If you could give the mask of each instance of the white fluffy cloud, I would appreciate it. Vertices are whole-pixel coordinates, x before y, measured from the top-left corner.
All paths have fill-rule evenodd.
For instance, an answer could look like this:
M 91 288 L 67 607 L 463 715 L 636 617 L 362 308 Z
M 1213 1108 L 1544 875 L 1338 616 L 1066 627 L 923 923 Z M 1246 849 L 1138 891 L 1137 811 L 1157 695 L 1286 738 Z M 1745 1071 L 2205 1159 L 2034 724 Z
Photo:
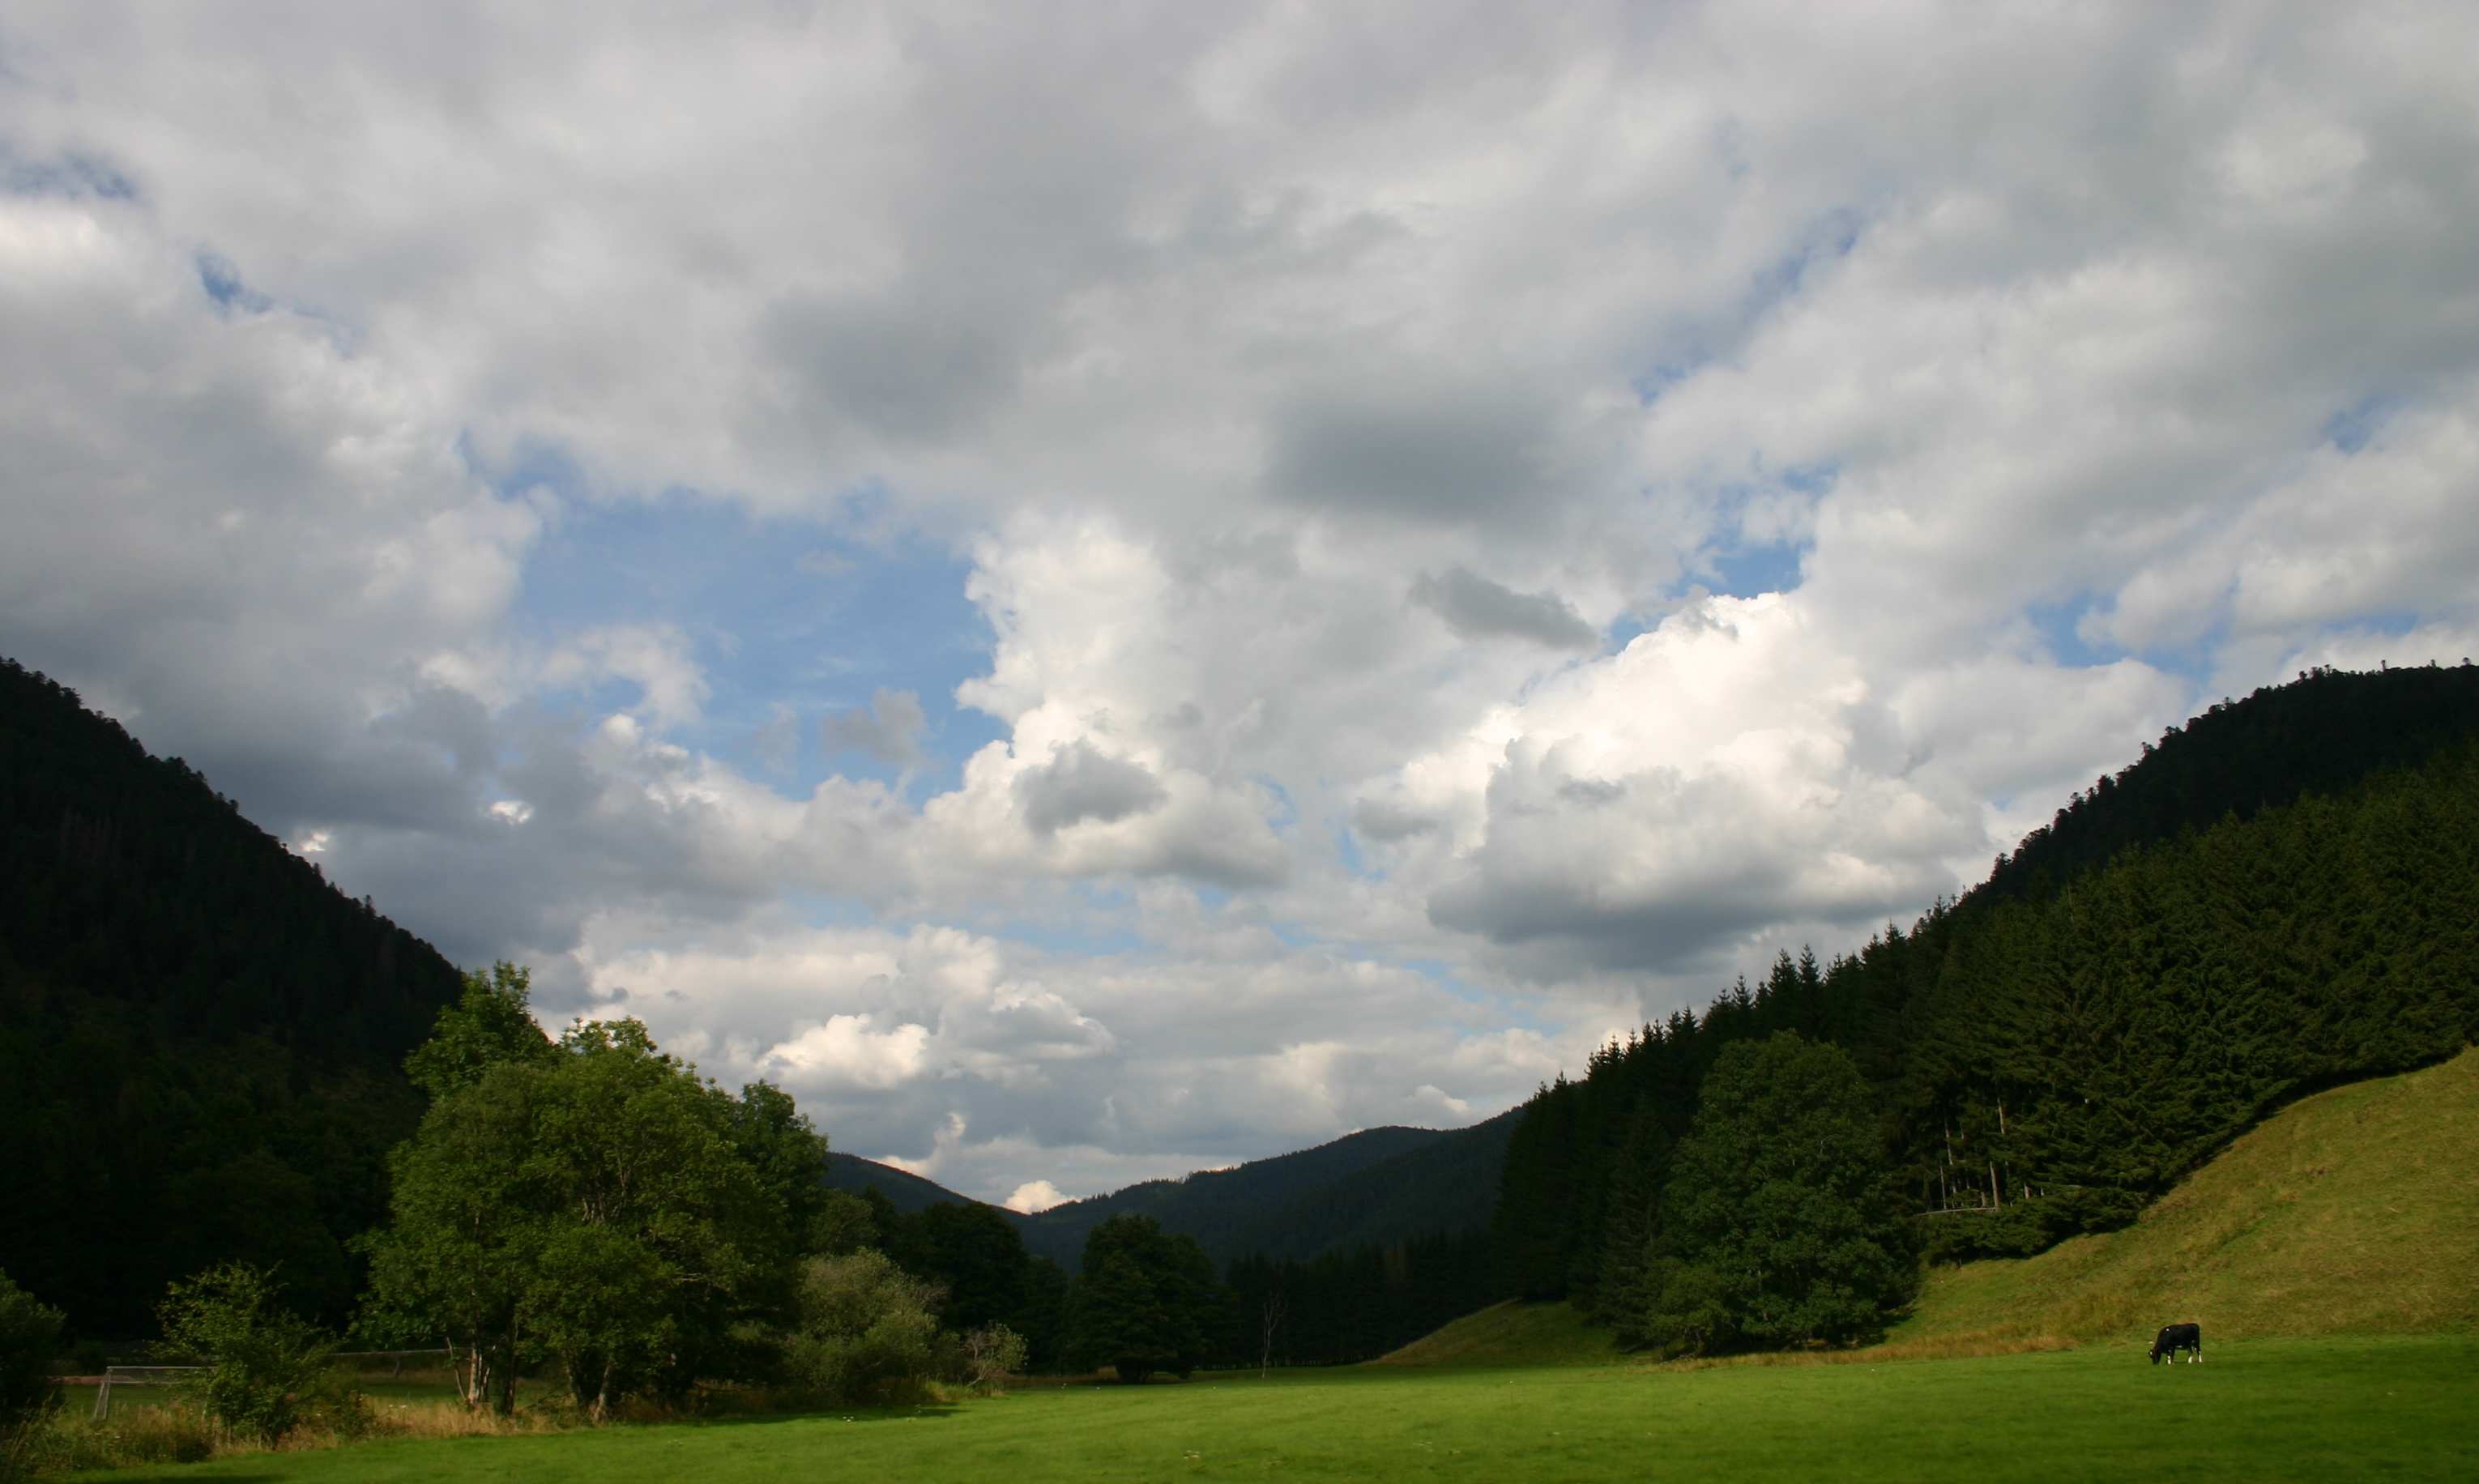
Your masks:
M 625 1006 L 721 1070 L 782 1078 L 847 1146 L 1031 1201 L 1385 1122 L 1484 1116 L 1607 1032 L 1804 936 L 1828 949 L 1961 884 L 2073 790 L 2195 705 L 2319 664 L 2452 662 L 2479 648 L 2479 16 L 2443 6 L 1581 6 L 1552 23 L 1487 5 L 1172 8 L 1116 13 L 821 5 L 529 7 L 141 9 L 35 0 L 0 22 L 0 641 L 63 677 L 458 956 L 533 959 L 554 1011 Z M 954 554 L 987 646 L 959 671 L 895 674 L 816 716 L 723 615 L 672 613 L 614 576 L 589 613 L 537 581 L 547 537 L 622 510 L 652 525 L 726 504 L 863 554 L 924 542 Z M 754 698 L 756 777 L 714 742 L 731 700 Z M 883 649 L 914 617 L 892 601 L 836 642 Z

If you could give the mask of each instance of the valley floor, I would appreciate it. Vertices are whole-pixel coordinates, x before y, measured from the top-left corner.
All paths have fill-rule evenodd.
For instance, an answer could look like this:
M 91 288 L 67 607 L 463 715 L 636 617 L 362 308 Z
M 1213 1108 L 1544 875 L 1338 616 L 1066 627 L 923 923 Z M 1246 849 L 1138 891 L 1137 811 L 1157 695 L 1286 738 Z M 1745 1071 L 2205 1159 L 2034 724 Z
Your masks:
M 1626 1367 L 1484 1369 L 1354 1369 L 1143 1387 L 1036 1391 L 922 1412 L 617 1428 L 557 1435 L 377 1444 L 325 1451 L 232 1457 L 206 1465 L 88 1475 L 118 1484 L 232 1481 L 603 1480 L 695 1484 L 746 1480 L 1006 1479 L 1010 1484 L 1049 1481 L 1211 1479 L 1505 1479 L 1572 1481 L 1675 1476 L 1799 1476 L 1840 1479 L 2226 1477 L 2307 1479 L 2399 1471 L 2413 1477 L 2479 1477 L 2479 1335 L 2211 1343 L 2207 1364 L 2155 1368 L 2127 1346 L 1959 1360 L 1675 1370 Z

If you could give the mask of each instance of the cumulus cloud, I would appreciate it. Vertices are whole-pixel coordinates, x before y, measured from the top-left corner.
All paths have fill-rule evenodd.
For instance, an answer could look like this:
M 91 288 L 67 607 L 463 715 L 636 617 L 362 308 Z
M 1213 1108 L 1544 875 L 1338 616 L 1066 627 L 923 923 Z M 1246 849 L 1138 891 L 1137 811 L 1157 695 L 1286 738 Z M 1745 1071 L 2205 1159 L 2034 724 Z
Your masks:
M 1081 739 L 1044 763 L 1018 773 L 1012 786 L 1028 826 L 1042 835 L 1088 820 L 1107 824 L 1157 808 L 1169 798 L 1166 789 L 1142 766 L 1106 755 Z
M 1457 635 L 1468 638 L 1512 637 L 1552 648 L 1576 649 L 1594 647 L 1597 642 L 1596 631 L 1579 618 L 1572 605 L 1550 593 L 1518 593 L 1458 566 L 1441 576 L 1423 572 L 1410 589 L 1411 601 L 1436 612 Z
M 877 761 L 891 765 L 907 765 L 921 761 L 921 740 L 927 721 L 917 694 L 909 691 L 880 688 L 867 707 L 856 707 L 828 717 L 822 727 L 823 742 L 830 752 L 856 751 Z
M 1009 1210 L 1028 1215 L 1035 1214 L 1068 1199 L 1048 1180 L 1035 1180 L 1018 1185 L 1001 1204 Z
M 992 1201 L 1037 1178 L 1074 1196 L 1266 1153 L 1266 1131 L 1284 1147 L 1383 1122 L 1460 1124 L 1504 1105 L 1589 1049 L 1585 1036 L 1553 1042 L 1535 1033 L 1503 1034 L 1472 1023 L 1470 1004 L 1410 970 L 1257 939 L 1207 959 L 1163 948 L 1133 956 L 1041 951 L 1006 938 L 950 929 L 816 929 L 776 924 L 688 935 L 673 947 L 643 947 L 649 925 L 612 921 L 594 928 L 581 951 L 588 1003 L 619 1006 L 649 1020 L 664 1047 L 728 1080 L 766 1075 L 795 1093 L 844 1151 L 895 1163 Z M 1303 1040 L 1298 1028 L 1314 1022 L 1326 1035 Z
M 285 11 L 282 22 L 32 0 L 0 35 L 0 627 L 14 656 L 58 673 L 462 959 L 528 956 L 559 1010 L 623 1003 L 719 1069 L 784 1077 L 846 1148 L 905 1158 L 996 1195 L 1220 1163 L 1374 1122 L 1485 1115 L 1612 1031 L 1804 935 L 1827 947 L 1968 881 L 2023 828 L 2198 704 L 2321 663 L 2453 661 L 2479 648 L 2479 108 L 2464 77 L 2479 16 L 2437 6 L 1845 10 L 1585 5 L 1550 28 L 1502 7 L 1169 9 L 1054 17 L 969 7 L 936 23 L 868 8 L 605 6 L 587 29 L 551 11 Z M 661 569 L 581 593 L 542 574 L 545 534 L 595 520 L 685 533 L 715 504 L 771 522 L 812 582 L 726 612 L 666 612 Z M 906 542 L 937 552 L 962 619 L 867 580 Z M 808 771 L 793 727 L 840 696 Z
M 791 1084 L 821 1090 L 855 1088 L 881 1090 L 897 1087 L 922 1073 L 930 1031 L 925 1027 L 911 1023 L 877 1030 L 870 1015 L 836 1014 L 766 1050 L 759 1059 L 760 1066 Z

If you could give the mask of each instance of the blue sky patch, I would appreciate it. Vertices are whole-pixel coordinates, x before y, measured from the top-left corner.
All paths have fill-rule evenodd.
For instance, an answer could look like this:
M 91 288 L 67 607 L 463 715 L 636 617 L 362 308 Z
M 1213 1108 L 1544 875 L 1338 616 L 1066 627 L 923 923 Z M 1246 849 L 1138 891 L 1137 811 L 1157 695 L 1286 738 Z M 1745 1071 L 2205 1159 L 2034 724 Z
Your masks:
M 137 184 L 117 168 L 96 159 L 72 152 L 52 160 L 28 159 L 6 141 L 0 140 L 0 192 L 18 195 L 131 200 L 139 198 Z
M 2382 429 L 2398 406 L 2396 399 L 2381 395 L 2372 395 L 2353 406 L 2337 411 L 2328 418 L 2323 428 L 2324 437 L 2342 453 L 2355 456 Z
M 516 611 L 520 629 L 538 643 L 554 644 L 600 625 L 671 624 L 683 634 L 710 687 L 702 720 L 677 733 L 677 740 L 725 760 L 788 794 L 804 795 L 831 773 L 894 781 L 902 767 L 848 750 L 828 757 L 819 730 L 828 714 L 869 705 L 879 688 L 913 691 L 925 711 L 925 764 L 913 780 L 916 789 L 952 786 L 963 758 L 1007 731 L 997 720 L 955 705 L 954 691 L 963 680 L 986 674 L 994 635 L 962 590 L 970 563 L 924 541 L 858 549 L 813 521 L 759 518 L 737 506 L 677 493 L 647 501 L 569 503 L 531 555 Z M 502 488 L 573 492 L 581 482 L 573 467 L 554 454 L 535 452 L 501 480 Z

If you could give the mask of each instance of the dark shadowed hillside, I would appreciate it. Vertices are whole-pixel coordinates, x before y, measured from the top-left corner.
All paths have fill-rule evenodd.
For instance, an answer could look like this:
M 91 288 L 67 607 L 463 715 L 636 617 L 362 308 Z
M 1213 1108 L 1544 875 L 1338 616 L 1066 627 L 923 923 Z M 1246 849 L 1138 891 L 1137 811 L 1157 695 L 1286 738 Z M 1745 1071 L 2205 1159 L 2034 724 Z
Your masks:
M 355 1283 L 344 1243 L 380 1212 L 383 1154 L 410 1129 L 422 1106 L 399 1064 L 459 987 L 457 972 L 428 945 L 331 885 L 178 759 L 155 759 L 115 722 L 84 709 L 74 692 L 13 663 L 0 662 L 0 1115 L 11 1152 L 0 1164 L 0 1267 L 89 1333 L 140 1333 L 168 1280 L 228 1256 L 278 1265 L 298 1302 L 335 1318 L 348 1310 Z
M 1455 1132 L 1389 1127 L 1363 1131 L 1309 1149 L 1174 1180 L 1146 1181 L 1105 1195 L 1056 1206 L 1032 1217 L 1024 1232 L 1029 1248 L 1064 1265 L 1077 1261 L 1086 1234 L 1112 1215 L 1129 1213 L 1152 1216 L 1171 1233 L 1193 1236 L 1218 1265 L 1252 1252 L 1304 1258 L 1356 1243 L 1385 1243 L 1486 1224 L 1509 1122 L 1505 1117 Z
M 908 1215 L 936 1204 L 981 1204 L 972 1198 L 958 1193 L 902 1168 L 833 1150 L 828 1156 L 825 1180 L 830 1188 L 859 1193 L 874 1190 L 883 1196 L 895 1211 Z M 1010 1220 L 1021 1222 L 1025 1218 L 1013 1212 L 1004 1212 Z
M 1256 1254 L 1276 1259 L 1307 1259 L 1342 1248 L 1390 1245 L 1413 1238 L 1473 1231 L 1487 1227 L 1495 1200 L 1508 1139 L 1521 1112 L 1511 1110 L 1480 1124 L 1446 1133 L 1381 1160 L 1330 1184 L 1299 1193 L 1238 1222 L 1227 1241 L 1230 1255 Z
M 2222 702 L 2143 748 L 2141 758 L 2113 775 L 2102 777 L 2000 862 L 1974 898 L 2025 895 L 2055 887 L 2134 847 L 2290 804 L 2304 795 L 2337 793 L 2378 770 L 2417 764 L 2455 740 L 2479 733 L 2479 668 L 2465 665 L 2358 672 L 2322 670 L 2303 675 L 2293 683 L 2261 689 L 2239 702 Z
M 1517 1114 L 1512 1111 L 1478 1125 L 1453 1132 L 1392 1127 L 1359 1132 L 1313 1148 L 1174 1180 L 1152 1180 L 1025 1216 L 1010 1213 L 1031 1251 L 1071 1268 L 1079 1261 L 1086 1236 L 1105 1219 L 1125 1212 L 1151 1216 L 1171 1233 L 1194 1237 L 1219 1266 L 1245 1254 L 1299 1261 L 1352 1247 L 1392 1245 L 1416 1238 L 1474 1231 L 1486 1225 L 1495 1200 L 1506 1141 Z M 968 1198 L 900 1168 L 839 1152 L 829 1155 L 828 1184 L 856 1192 L 876 1190 L 899 1212 L 909 1214 L 940 1202 L 967 1203 Z

